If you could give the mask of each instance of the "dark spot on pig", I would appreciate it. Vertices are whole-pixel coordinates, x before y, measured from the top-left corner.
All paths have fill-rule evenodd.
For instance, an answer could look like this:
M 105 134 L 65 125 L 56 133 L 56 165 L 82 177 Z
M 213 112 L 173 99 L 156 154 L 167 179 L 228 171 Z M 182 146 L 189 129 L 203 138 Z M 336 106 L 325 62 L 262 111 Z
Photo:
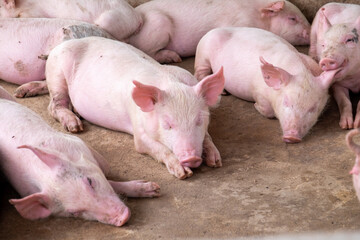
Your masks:
M 24 63 L 20 60 L 14 63 L 14 67 L 20 74 L 21 75 L 25 76 L 26 75 L 27 75 L 26 67 Z
M 17 18 L 21 18 L 21 14 L 20 13 L 15 17 Z
M 15 138 L 15 136 L 12 136 L 12 138 Z
M 69 35 L 70 34 L 70 30 L 66 28 L 63 28 L 63 34 L 65 35 Z
M 101 58 L 104 56 L 100 55 L 100 59 Z
M 19 44 L 21 44 L 21 41 L 18 41 Z
M 43 55 L 38 56 L 38 59 L 45 60 L 49 59 L 48 58 L 48 55 L 47 55 L 41 54 Z
M 210 0 L 206 2 L 207 5 L 211 5 L 213 2 L 214 1 Z
M 354 42 L 357 43 L 358 43 L 359 37 L 359 33 L 358 35 L 357 30 L 355 27 L 353 30 L 352 28 L 352 33 L 354 33 L 355 37 L 354 38 Z

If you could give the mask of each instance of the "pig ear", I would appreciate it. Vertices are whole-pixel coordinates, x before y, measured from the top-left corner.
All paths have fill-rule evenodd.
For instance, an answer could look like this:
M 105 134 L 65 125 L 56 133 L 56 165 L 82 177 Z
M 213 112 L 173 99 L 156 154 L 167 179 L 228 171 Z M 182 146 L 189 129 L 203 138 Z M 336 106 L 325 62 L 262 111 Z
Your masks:
M 43 193 L 35 193 L 21 199 L 10 199 L 9 202 L 14 206 L 21 216 L 27 219 L 33 220 L 41 218 L 45 218 L 49 216 L 51 213 L 47 206 L 50 204 L 50 198 L 46 195 Z
M 206 77 L 199 82 L 194 87 L 195 92 L 200 96 L 204 97 L 208 106 L 213 106 L 217 103 L 218 99 L 218 97 L 222 92 L 224 88 L 225 81 L 224 77 L 223 68 L 222 66 L 217 72 L 211 75 Z
M 334 78 L 335 74 L 339 72 L 342 69 L 337 69 L 333 70 L 327 71 L 322 72 L 319 76 L 315 77 L 315 81 L 319 83 L 323 89 L 328 89 L 334 82 Z
M 322 31 L 318 31 L 320 32 L 324 32 L 323 33 L 327 32 L 330 27 L 332 26 L 330 22 L 326 16 L 325 13 L 325 8 L 322 8 L 320 11 L 320 19 L 318 28 Z
M 51 153 L 44 149 L 42 149 L 28 145 L 17 146 L 18 149 L 22 148 L 26 148 L 29 149 L 41 160 L 52 169 L 58 166 L 60 166 L 61 159 L 57 156 L 55 154 Z
M 281 89 L 282 86 L 286 86 L 290 80 L 291 76 L 291 74 L 280 68 L 276 67 L 269 63 L 265 61 L 263 57 L 261 55 L 260 60 L 261 64 L 262 62 L 261 68 L 262 74 L 265 81 L 268 86 L 273 88 L 273 89 L 277 90 Z
M 162 96 L 162 91 L 159 89 L 153 86 L 145 85 L 139 82 L 134 80 L 133 82 L 135 86 L 132 92 L 132 97 L 136 104 L 140 107 L 142 111 L 146 112 L 150 112 L 154 109 L 154 105 L 161 100 Z
M 270 5 L 262 9 L 261 8 L 262 17 L 270 17 L 274 16 L 284 8 L 285 2 L 286 1 L 277 1 L 270 4 Z

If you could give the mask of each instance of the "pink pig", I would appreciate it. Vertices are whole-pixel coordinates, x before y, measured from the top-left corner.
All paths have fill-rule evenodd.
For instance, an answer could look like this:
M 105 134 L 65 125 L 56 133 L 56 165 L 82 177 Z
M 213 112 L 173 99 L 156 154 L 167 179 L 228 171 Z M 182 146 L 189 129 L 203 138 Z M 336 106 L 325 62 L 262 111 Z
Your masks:
M 130 211 L 115 193 L 124 194 L 131 197 L 152 197 L 159 196 L 159 187 L 156 183 L 141 181 L 120 182 L 108 181 L 104 175 L 108 170 L 108 165 L 104 158 L 93 149 L 87 146 L 80 138 L 55 131 L 36 114 L 27 108 L 13 101 L 1 98 L 0 103 L 1 112 L 0 117 L 1 126 L 0 143 L 0 166 L 12 185 L 23 198 L 19 199 L 11 199 L 10 202 L 24 218 L 32 220 L 48 217 L 50 215 L 66 217 L 79 217 L 90 220 L 96 220 L 100 222 L 117 226 L 123 225 L 130 218 Z M 5 90 L 0 87 L 0 96 L 10 96 Z
M 332 71 L 338 68 L 339 72 L 335 76 L 335 83 L 332 88 L 335 99 L 338 105 L 341 117 L 339 124 L 342 129 L 347 129 L 360 127 L 360 104 L 357 105 L 355 121 L 353 117 L 352 106 L 349 95 L 349 90 L 356 93 L 360 92 L 360 48 L 359 44 L 360 22 L 360 5 L 332 3 L 326 5 L 318 12 L 313 25 L 312 30 L 310 54 L 316 59 L 320 59 L 319 66 L 325 71 Z
M 45 80 L 45 60 L 51 49 L 65 40 L 73 38 L 79 38 L 93 35 L 112 38 L 112 36 L 98 27 L 94 25 L 74 20 L 66 19 L 20 19 L 10 18 L 8 19 L 0 19 L 0 41 L 3 45 L 0 49 L 0 79 L 9 82 L 21 85 L 25 84 L 16 90 L 15 95 L 18 97 L 31 96 L 48 92 Z
M 353 138 L 354 136 L 359 135 L 360 131 L 360 129 L 358 128 L 356 128 L 347 133 L 346 137 L 346 141 L 348 146 L 356 155 L 355 165 L 354 166 L 350 172 L 351 175 L 352 173 L 353 179 L 353 183 L 357 196 L 360 202 L 360 147 L 358 144 L 354 143 Z
M 158 61 L 163 63 L 176 62 L 180 62 L 182 57 L 194 56 L 196 47 L 202 36 L 212 29 L 219 27 L 235 26 L 238 27 L 256 27 L 265 29 L 273 32 L 281 36 L 293 44 L 298 45 L 304 45 L 309 43 L 309 39 L 310 25 L 307 20 L 297 7 L 288 1 L 264 0 L 199 0 L 195 1 L 191 0 L 154 0 L 138 6 L 135 10 L 142 14 L 144 21 L 144 25 L 138 34 L 131 36 L 129 43 L 145 52 Z
M 317 76 L 321 71 L 313 59 L 298 52 L 293 46 L 273 33 L 258 28 L 237 28 L 220 28 L 212 30 L 203 37 L 199 43 L 196 54 L 195 65 L 195 75 L 199 81 L 213 72 L 218 71 L 223 65 L 225 80 L 225 89 L 230 93 L 242 99 L 255 102 L 255 108 L 264 116 L 269 118 L 278 117 L 283 131 L 283 141 L 290 143 L 300 142 L 309 130 L 316 122 L 328 99 L 328 90 L 335 72 L 327 72 Z
M 99 1 L 79 0 L 14 0 L 0 0 L 0 18 L 7 18 L 11 17 L 20 18 L 56 18 L 73 19 L 86 22 L 97 25 L 111 34 L 117 39 L 120 40 L 124 39 L 139 30 L 142 24 L 142 18 L 125 0 L 103 0 Z
M 127 44 L 113 40 L 96 37 L 89 37 L 78 41 L 67 41 L 57 47 L 50 53 L 46 67 L 46 75 L 51 99 L 49 110 L 52 116 L 62 123 L 65 128 L 73 133 L 83 129 L 80 119 L 70 110 L 72 105 L 82 117 L 95 124 L 111 129 L 128 133 L 134 135 L 135 147 L 137 151 L 148 154 L 166 165 L 170 173 L 181 179 L 192 176 L 191 168 L 197 168 L 201 163 L 203 153 L 207 165 L 214 167 L 221 167 L 220 155 L 207 131 L 209 120 L 209 107 L 216 104 L 224 86 L 224 80 L 221 68 L 217 73 L 203 79 L 200 83 L 187 71 L 175 66 L 163 66 L 139 50 Z

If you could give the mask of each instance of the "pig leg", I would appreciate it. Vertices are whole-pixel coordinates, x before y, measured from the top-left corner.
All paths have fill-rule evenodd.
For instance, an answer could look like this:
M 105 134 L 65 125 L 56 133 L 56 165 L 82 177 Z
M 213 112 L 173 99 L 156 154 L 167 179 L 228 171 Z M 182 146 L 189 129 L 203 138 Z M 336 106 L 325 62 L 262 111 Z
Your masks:
M 261 98 L 257 98 L 255 103 L 254 106 L 259 113 L 264 116 L 268 118 L 274 118 L 275 116 L 274 110 L 273 109 L 270 103 L 265 99 Z
M 193 175 L 193 174 L 190 168 L 181 165 L 180 162 L 172 152 L 165 146 L 159 142 L 156 141 L 149 137 L 146 133 L 140 134 L 134 133 L 134 137 L 135 147 L 137 151 L 141 153 L 145 153 L 151 156 L 155 159 L 165 164 L 169 172 L 176 177 L 180 179 L 184 179 Z
M 48 80 L 48 87 L 50 95 L 50 102 L 48 108 L 50 115 L 60 122 L 66 130 L 74 133 L 76 132 L 83 131 L 83 126 L 81 120 L 71 111 L 72 107 L 71 101 L 68 93 L 68 89 L 65 78 L 61 69 L 61 67 L 57 67 L 53 66 L 52 71 L 47 77 L 52 80 Z
M 354 128 L 359 128 L 360 126 L 360 100 L 357 105 L 356 116 L 355 114 Z
M 47 86 L 47 84 L 45 80 L 41 81 L 35 81 L 24 84 L 19 87 L 15 90 L 14 95 L 15 97 L 20 98 L 31 97 L 43 94 L 47 94 L 49 92 Z
M 109 180 L 110 185 L 111 185 L 116 193 L 127 196 L 128 197 L 156 197 L 160 196 L 160 189 L 159 185 L 153 182 L 149 182 L 141 180 L 130 181 L 126 182 L 119 182 L 111 181 Z
M 340 120 L 339 124 L 342 129 L 350 129 L 354 127 L 353 121 L 352 108 L 352 107 L 349 95 L 349 90 L 337 84 L 334 84 L 333 87 L 334 97 L 337 103 L 339 109 L 340 115 Z
M 222 165 L 221 158 L 220 154 L 218 150 L 214 144 L 208 132 L 206 132 L 203 144 L 203 157 L 207 166 L 212 167 L 221 167 Z
M 149 11 L 144 15 L 144 24 L 142 28 L 139 33 L 134 35 L 129 39 L 129 43 L 139 49 L 146 53 L 152 57 L 160 63 L 164 63 L 181 62 L 181 57 L 175 52 L 170 50 L 164 49 L 169 45 L 170 39 L 171 29 L 173 28 L 171 20 L 166 16 L 161 13 L 157 12 L 153 12 Z

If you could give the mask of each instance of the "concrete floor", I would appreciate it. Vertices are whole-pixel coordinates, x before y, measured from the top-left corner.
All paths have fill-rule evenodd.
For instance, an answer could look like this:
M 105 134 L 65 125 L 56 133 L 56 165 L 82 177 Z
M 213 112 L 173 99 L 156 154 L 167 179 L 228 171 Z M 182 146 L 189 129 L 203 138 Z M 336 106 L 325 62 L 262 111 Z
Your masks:
M 9 203 L 7 199 L 19 197 L 6 181 L 1 179 L 0 216 L 0 239 L 124 239 L 229 238 L 289 233 L 350 231 L 359 229 L 360 217 L 360 204 L 356 197 L 349 172 L 354 164 L 355 155 L 346 147 L 344 139 L 347 132 L 338 127 L 339 113 L 334 100 L 330 101 L 327 108 L 309 134 L 298 144 L 289 145 L 282 142 L 279 121 L 263 118 L 255 109 L 251 103 L 240 100 L 232 96 L 224 96 L 219 107 L 212 110 L 210 129 L 210 133 L 222 156 L 223 168 L 213 169 L 205 166 L 195 169 L 193 177 L 185 180 L 178 180 L 168 173 L 166 167 L 148 156 L 135 152 L 132 136 L 95 126 L 85 121 L 85 132 L 77 135 L 97 150 L 109 161 L 111 168 L 110 178 L 118 180 L 144 179 L 157 182 L 161 187 L 162 196 L 154 199 L 127 199 L 126 203 L 132 211 L 132 217 L 127 224 L 119 228 L 94 222 L 71 218 L 50 218 L 38 221 L 30 221 L 23 219 Z M 60 125 L 47 114 L 49 95 L 17 100 L 41 115 L 52 126 L 60 131 L 64 131 Z M 192 71 L 194 58 L 190 58 L 178 65 Z M 0 85 L 12 93 L 17 86 L 0 81 Z

